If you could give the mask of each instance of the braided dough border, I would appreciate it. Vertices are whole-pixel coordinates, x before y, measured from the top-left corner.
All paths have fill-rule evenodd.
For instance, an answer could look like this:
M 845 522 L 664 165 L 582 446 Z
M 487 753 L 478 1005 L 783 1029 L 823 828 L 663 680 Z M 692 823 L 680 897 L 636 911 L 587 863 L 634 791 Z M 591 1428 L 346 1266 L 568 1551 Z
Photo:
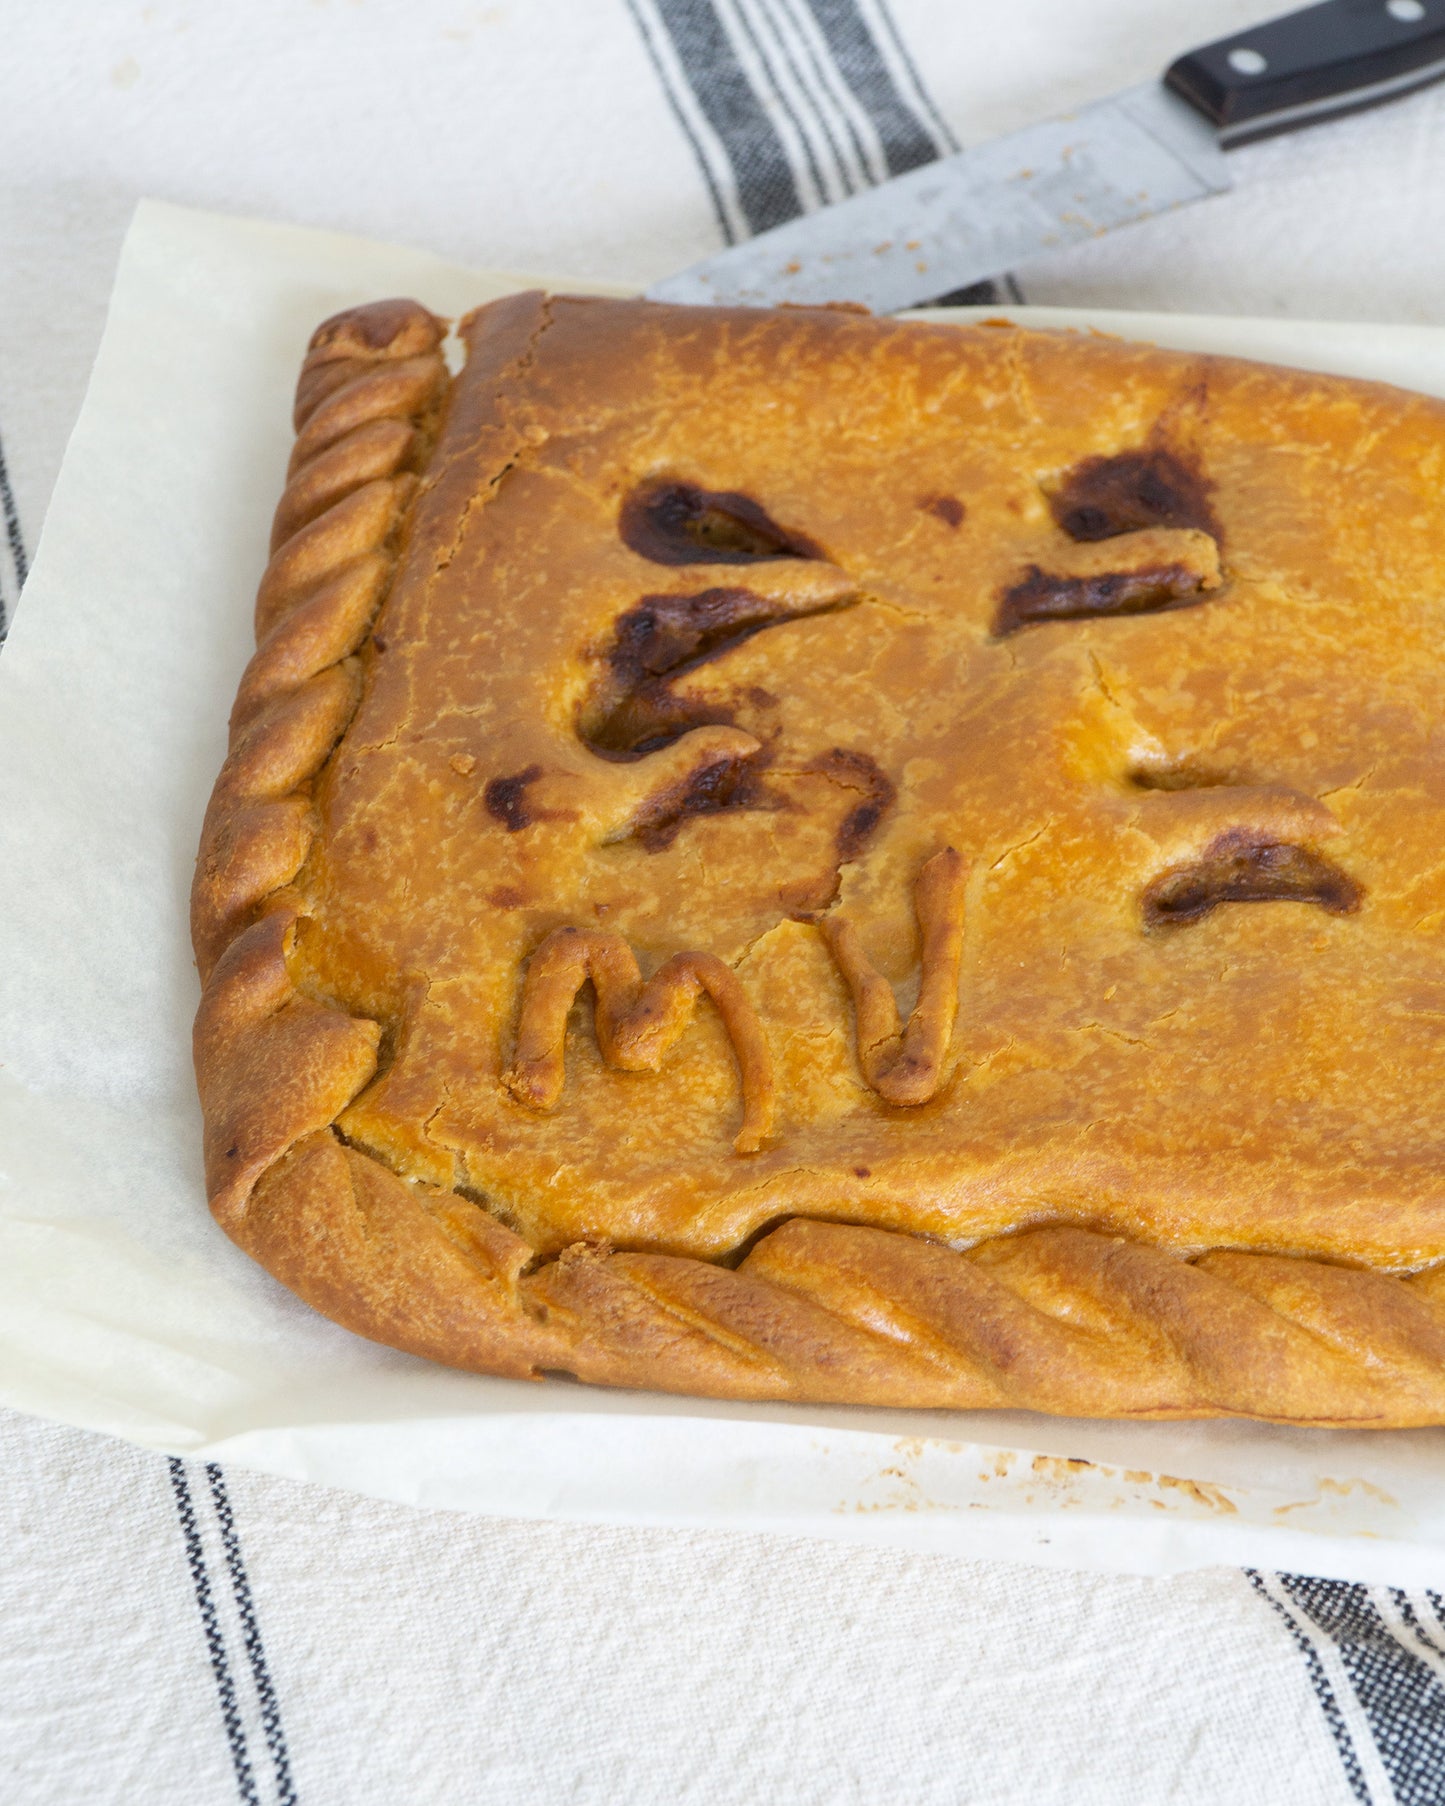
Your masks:
M 1033 1228 L 958 1251 L 906 1234 L 798 1217 L 764 1235 L 735 1269 L 691 1259 L 578 1247 L 539 1267 L 528 1245 L 472 1201 L 407 1180 L 337 1137 L 335 1120 L 375 1074 L 380 1027 L 301 995 L 288 974 L 287 953 L 298 917 L 288 892 L 315 834 L 311 789 L 355 713 L 361 687 L 356 657 L 386 592 L 450 384 L 440 350 L 445 324 L 412 301 L 386 301 L 335 316 L 313 335 L 296 394 L 297 441 L 256 606 L 257 651 L 240 682 L 228 754 L 205 819 L 192 902 L 192 930 L 204 988 L 194 1034 L 211 1208 L 225 1231 L 294 1293 L 358 1334 L 456 1367 L 526 1378 L 557 1369 L 590 1382 L 718 1397 L 970 1408 L 1021 1407 L 1061 1414 L 1145 1418 L 1245 1416 L 1305 1424 L 1385 1427 L 1445 1423 L 1445 1267 L 1402 1279 L 1301 1258 L 1217 1251 L 1190 1260 L 1123 1238 L 1060 1225 Z M 535 309 L 536 297 L 517 297 L 494 311 L 504 337 Z

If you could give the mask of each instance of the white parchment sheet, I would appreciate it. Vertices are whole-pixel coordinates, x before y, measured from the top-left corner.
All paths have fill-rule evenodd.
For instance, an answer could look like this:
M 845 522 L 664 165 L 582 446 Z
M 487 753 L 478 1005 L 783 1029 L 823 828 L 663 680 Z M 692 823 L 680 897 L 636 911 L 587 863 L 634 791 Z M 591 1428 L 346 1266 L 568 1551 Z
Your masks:
M 1445 1579 L 1445 1432 L 1337 1433 L 1234 1424 L 1108 1424 L 1008 1415 L 723 1404 L 464 1376 L 367 1343 L 313 1315 L 227 1242 L 205 1211 L 188 1040 L 197 991 L 186 931 L 186 895 L 203 807 L 223 752 L 225 719 L 250 643 L 251 606 L 288 452 L 290 394 L 309 331 L 341 306 L 401 292 L 451 315 L 522 284 L 520 278 L 466 272 L 413 250 L 146 203 L 127 238 L 101 350 L 0 673 L 0 1392 L 5 1403 L 176 1453 L 204 1456 L 419 1504 L 518 1516 L 775 1530 L 1060 1565 L 1153 1573 L 1224 1562 L 1416 1585 Z M 1445 329 L 1020 310 L 1017 316 L 1382 378 L 1445 395 Z

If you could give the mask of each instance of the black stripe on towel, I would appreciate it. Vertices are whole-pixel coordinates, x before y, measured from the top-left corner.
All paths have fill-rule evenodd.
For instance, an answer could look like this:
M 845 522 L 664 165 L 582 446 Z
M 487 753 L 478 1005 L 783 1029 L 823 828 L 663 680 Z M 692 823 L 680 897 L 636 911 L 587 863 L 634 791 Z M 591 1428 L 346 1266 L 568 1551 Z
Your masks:
M 255 1777 L 250 1763 L 246 1734 L 238 1703 L 235 1683 L 217 1611 L 186 1467 L 179 1458 L 171 1457 L 168 1466 L 184 1543 L 186 1559 L 197 1604 L 239 1794 L 244 1806 L 260 1806 Z
M 268 1664 L 256 1609 L 235 1523 L 234 1514 L 220 1466 L 210 1462 L 205 1468 L 219 1526 L 226 1563 L 260 1711 L 261 1725 L 274 1770 L 278 1806 L 298 1806 L 278 1700 Z
M 861 0 L 870 7 L 878 28 L 873 34 L 876 39 L 885 39 L 896 57 L 907 87 L 913 98 L 908 104 L 916 111 L 934 136 L 940 156 L 958 151 L 961 147 L 921 78 L 920 72 L 892 15 L 891 0 Z
M 855 0 L 808 0 L 809 7 L 826 39 L 837 69 L 869 116 L 880 138 L 890 176 L 897 176 L 958 148 L 935 111 L 929 120 L 905 100 Z M 882 0 L 877 0 L 877 12 L 883 17 L 901 59 L 912 74 L 922 97 L 924 92 Z
M 638 0 L 624 0 L 627 6 L 671 111 L 693 154 L 708 192 L 721 235 L 727 244 L 735 243 L 737 237 L 716 175 L 680 96 L 676 92 L 655 38 L 653 25 L 641 9 Z
M 13 581 L 0 583 L 0 645 L 4 642 L 13 613 L 13 609 L 28 574 L 28 561 L 17 508 L 5 458 L 3 443 L 0 443 L 0 515 Z
M 1419 1645 L 1438 1656 L 1445 1658 L 1445 1639 L 1439 1626 L 1431 1626 L 1427 1616 L 1424 1622 L 1405 1592 L 1401 1589 L 1391 1589 L 1391 1597 L 1402 1620 L 1411 1631 Z M 1435 1604 L 1436 1616 L 1440 1616 L 1436 1596 L 1431 1595 L 1431 1602 Z
M 1445 1687 L 1427 1662 L 1395 1637 L 1363 1584 L 1280 1574 L 1277 1581 L 1289 1598 L 1338 1648 L 1342 1664 L 1364 1712 L 1398 1806 L 1440 1806 L 1445 1799 Z
M 768 15 L 771 26 L 782 42 L 782 24 L 789 26 L 800 45 L 798 56 L 789 59 L 810 94 L 850 193 L 888 176 L 887 158 L 880 140 L 877 151 L 866 141 L 843 98 L 850 91 L 810 0 L 772 0 Z M 847 156 L 837 148 L 845 142 L 852 156 Z M 849 166 L 857 170 L 861 179 L 855 183 Z
M 1245 1568 L 1244 1573 L 1252 1586 L 1282 1620 L 1302 1657 L 1316 1698 L 1334 1741 L 1349 1785 L 1356 1799 L 1364 1806 L 1371 1806 L 1371 1796 L 1352 1740 L 1333 1690 L 1311 1641 L 1294 1616 L 1268 1589 L 1261 1575 L 1255 1570 Z
M 796 216 L 803 210 L 800 195 L 783 143 L 759 99 L 710 0 L 653 0 L 658 18 L 671 41 L 698 107 L 723 145 L 732 171 L 738 200 L 750 234 L 757 234 Z
M 770 98 L 774 113 L 787 119 L 799 149 L 789 160 L 796 184 L 801 180 L 817 198 L 815 205 L 855 192 L 848 178 L 834 130 L 841 121 L 835 109 L 819 106 L 814 93 L 788 43 L 767 0 L 759 0 L 751 10 L 746 0 L 734 0 L 735 29 L 746 43 L 772 93 L 758 96 L 765 108 Z M 788 77 L 798 99 L 790 98 L 783 76 Z M 799 210 L 806 210 L 800 192 Z

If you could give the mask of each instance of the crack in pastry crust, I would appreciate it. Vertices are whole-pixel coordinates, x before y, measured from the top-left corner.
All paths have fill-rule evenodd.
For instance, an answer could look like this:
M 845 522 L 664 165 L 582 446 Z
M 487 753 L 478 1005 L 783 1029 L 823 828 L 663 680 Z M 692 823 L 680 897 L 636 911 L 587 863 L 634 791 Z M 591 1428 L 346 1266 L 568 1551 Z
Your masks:
M 909 632 L 926 599 L 888 595 L 794 508 L 764 506 L 746 486 L 664 475 L 630 487 L 621 541 L 651 564 L 731 565 L 734 579 L 663 598 L 643 636 L 684 708 L 706 711 L 701 685 L 727 665 L 737 706 L 606 772 L 525 756 L 384 711 L 378 661 L 406 657 L 407 633 L 373 631 L 410 546 L 438 572 L 463 555 L 468 521 L 504 481 L 525 485 L 544 433 L 517 398 L 544 370 L 550 308 L 525 295 L 489 309 L 472 342 L 473 384 L 454 388 L 439 354 L 443 325 L 415 303 L 387 302 L 336 317 L 314 335 L 297 391 L 297 446 L 257 604 L 258 648 L 236 698 L 231 748 L 206 818 L 193 898 L 193 927 L 204 990 L 195 1033 L 212 1209 L 228 1233 L 304 1299 L 357 1332 L 451 1365 L 524 1377 L 559 1370 L 596 1382 L 722 1396 L 1159 1417 L 1242 1415 L 1306 1424 L 1399 1425 L 1445 1422 L 1445 1272 L 1431 1243 L 1403 1277 L 1364 1243 L 1350 1265 L 1303 1250 L 1155 1245 L 1144 1218 L 1134 1234 L 1055 1219 L 1020 1147 L 1011 1227 L 948 1246 L 931 1220 L 899 1225 L 867 1159 L 849 1153 L 832 1196 L 806 1178 L 803 1118 L 789 1093 L 841 1038 L 839 1025 L 788 1014 L 797 996 L 853 995 L 858 1118 L 893 1145 L 933 1132 L 941 1080 L 971 1025 L 955 1023 L 965 951 L 964 887 L 983 897 L 994 872 L 1024 872 L 1058 831 L 1054 814 L 1001 847 L 920 847 L 918 801 L 930 779 L 860 748 L 785 760 L 742 633 L 704 673 L 718 592 L 752 590 L 785 563 L 841 600 L 785 613 L 792 634 L 827 631 L 828 608 Z M 515 1203 L 491 1188 L 482 1149 L 446 1139 L 450 1086 L 428 1104 L 409 1144 L 377 1102 L 406 1083 L 415 1025 L 442 976 L 403 992 L 358 951 L 343 985 L 327 936 L 363 944 L 342 913 L 319 917 L 348 772 L 439 734 L 445 772 L 413 793 L 458 812 L 495 867 L 488 920 L 524 919 L 500 940 L 526 968 L 510 1070 L 500 1051 L 515 992 L 503 981 L 472 1007 L 498 1026 L 483 1084 L 558 1115 L 570 1007 L 591 981 L 601 1065 L 578 1064 L 590 1092 L 671 1059 L 657 1083 L 719 1089 L 703 1053 L 683 1072 L 702 991 L 718 1006 L 743 1080 L 742 1150 L 769 1146 L 775 1169 L 751 1181 L 760 1236 L 735 1232 L 741 1263 L 608 1243 L 606 1230 L 548 1247 L 514 1231 Z M 1253 763 L 1225 746 L 1171 748 L 1126 707 L 1119 679 L 1091 649 L 1090 714 L 1070 744 L 1077 769 L 1110 778 L 1129 882 L 1116 885 L 1120 936 L 1151 920 L 1199 925 L 1158 939 L 1154 962 L 1215 931 L 1233 901 L 1301 897 L 1337 914 L 1357 909 L 1365 886 L 1312 844 L 1346 826 L 1307 790 L 1230 776 Z M 586 835 L 612 860 L 682 858 L 690 842 L 659 828 L 673 804 L 728 833 L 737 814 L 685 806 L 699 786 L 772 757 L 770 833 L 787 834 L 811 783 L 842 794 L 845 815 L 825 821 L 823 886 L 844 887 L 818 924 L 749 918 L 728 950 L 666 952 L 645 982 L 629 934 L 564 920 L 535 937 L 526 858 L 550 836 Z M 1220 500 L 1195 460 L 1159 435 L 1139 449 L 1085 457 L 1042 488 L 1062 539 L 1033 568 L 1085 586 L 1124 569 L 1187 571 L 1202 596 L 1219 585 Z M 904 505 L 958 557 L 988 507 L 960 479 L 917 482 Z M 905 1027 L 893 988 L 914 958 L 897 918 L 898 872 L 916 871 L 919 1001 Z M 986 1090 L 1018 1055 L 1007 1039 L 977 1051 L 963 1089 Z M 1043 635 L 1011 634 L 997 658 L 1061 670 Z M 1000 631 L 988 611 L 1017 560 L 982 583 L 975 643 Z M 786 322 L 805 357 L 844 323 Z M 580 679 L 557 724 L 561 749 L 589 704 Z M 1445 429 L 1431 419 L 1409 457 L 1440 462 Z M 1078 1031 L 1141 1046 L 1127 1025 L 1089 1022 Z M 907 334 L 926 330 L 848 321 L 848 332 Z M 1267 584 L 1241 548 L 1234 581 Z M 446 423 L 469 466 L 436 452 Z M 777 637 L 779 664 L 796 679 L 805 666 Z M 1072 603 L 1009 623 L 1069 618 Z M 1151 565 L 1157 535 L 1179 556 Z M 837 962 L 830 982 L 812 948 Z

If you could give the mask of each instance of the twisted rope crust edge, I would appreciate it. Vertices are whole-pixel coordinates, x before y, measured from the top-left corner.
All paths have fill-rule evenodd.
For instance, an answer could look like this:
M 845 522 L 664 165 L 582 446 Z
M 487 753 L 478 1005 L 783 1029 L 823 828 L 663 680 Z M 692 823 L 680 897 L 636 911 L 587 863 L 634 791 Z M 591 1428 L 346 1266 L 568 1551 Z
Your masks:
M 337 1137 L 335 1120 L 375 1074 L 380 1027 L 300 994 L 286 967 L 297 914 L 288 892 L 314 836 L 311 789 L 353 716 L 361 687 L 356 657 L 386 592 L 448 390 L 440 322 L 416 303 L 397 299 L 337 315 L 313 335 L 296 393 L 297 442 L 257 603 L 257 652 L 240 682 L 230 747 L 205 820 L 192 900 L 192 930 L 204 988 L 194 1036 L 211 1208 L 227 1234 L 312 1307 L 361 1335 L 455 1367 L 523 1378 L 558 1369 L 590 1382 L 718 1397 L 963 1408 L 1011 1407 L 1074 1415 L 1159 1418 L 1236 1415 L 1315 1425 L 1394 1427 L 1445 1422 L 1445 1267 L 1404 1279 L 1299 1258 L 1217 1251 L 1191 1261 L 1127 1239 L 1059 1225 L 1027 1229 L 959 1252 L 900 1232 L 794 1217 L 763 1236 L 735 1269 L 690 1259 L 578 1247 L 535 1269 L 533 1249 L 470 1199 L 407 1180 Z M 494 304 L 476 318 L 497 356 L 522 355 L 542 324 L 544 298 L 534 293 Z

